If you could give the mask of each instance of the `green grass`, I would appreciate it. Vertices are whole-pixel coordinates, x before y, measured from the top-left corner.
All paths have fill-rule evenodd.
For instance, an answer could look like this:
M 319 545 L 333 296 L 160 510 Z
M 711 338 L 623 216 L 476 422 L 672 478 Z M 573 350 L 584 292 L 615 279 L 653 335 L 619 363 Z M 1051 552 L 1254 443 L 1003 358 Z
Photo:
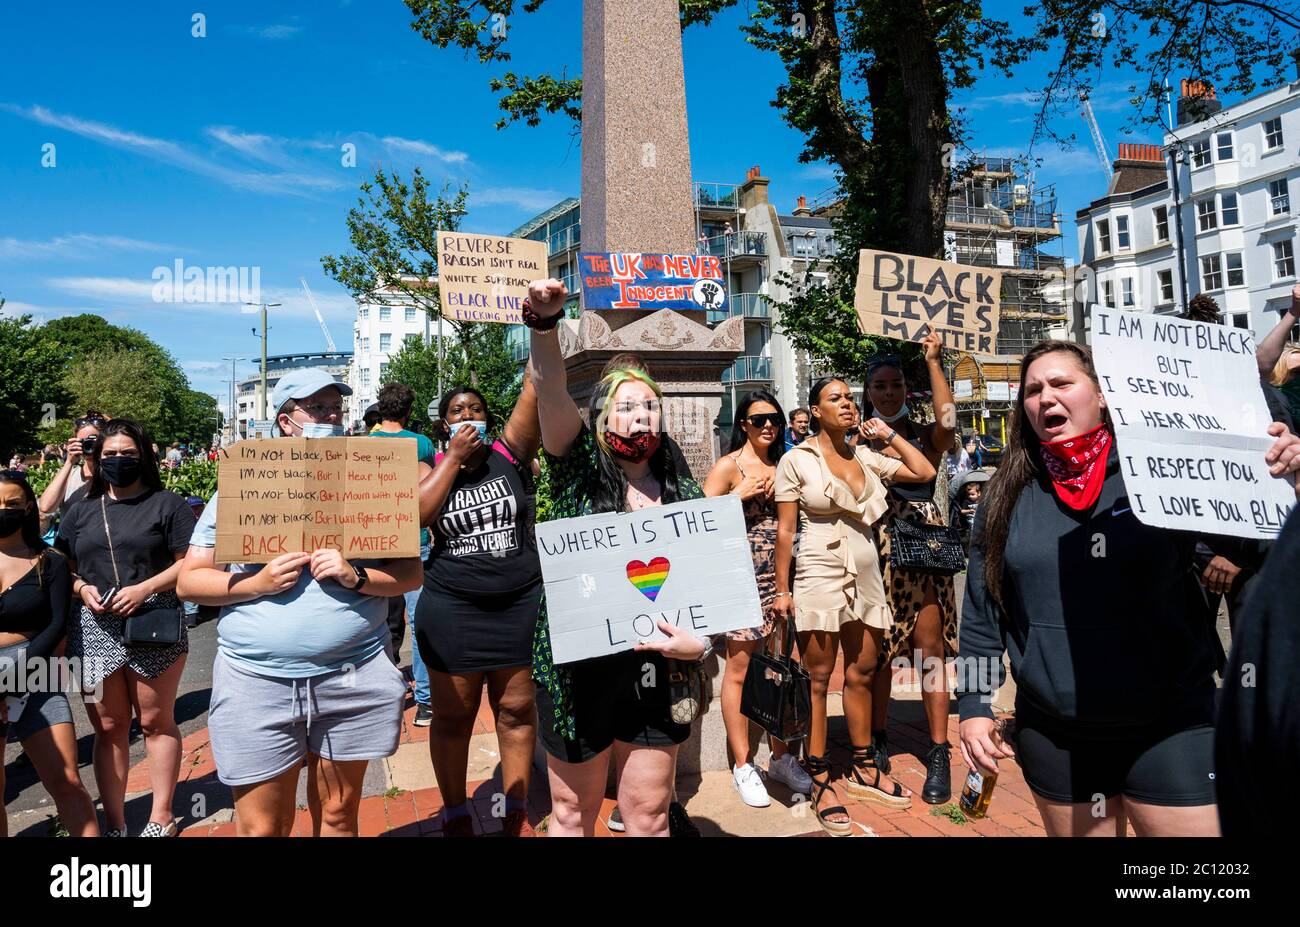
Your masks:
M 969 819 L 957 804 L 951 802 L 930 810 L 930 815 L 945 817 L 954 824 L 959 825 L 963 825 L 969 823 Z
M 392 787 L 383 793 L 383 797 L 387 799 L 395 798 L 405 793 L 406 790 L 396 787 Z
M 59 817 L 56 815 L 47 819 L 48 824 L 46 837 L 69 837 L 70 834 L 62 824 Z

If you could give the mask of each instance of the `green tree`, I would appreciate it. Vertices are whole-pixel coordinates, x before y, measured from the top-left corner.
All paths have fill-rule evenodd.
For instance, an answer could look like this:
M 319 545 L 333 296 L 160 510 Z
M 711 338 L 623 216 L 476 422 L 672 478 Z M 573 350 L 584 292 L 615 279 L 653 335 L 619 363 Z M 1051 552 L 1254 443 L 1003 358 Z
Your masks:
M 41 328 L 32 325 L 30 315 L 0 319 L 0 409 L 5 410 L 0 416 L 0 460 L 5 464 L 14 452 L 26 453 L 39 447 L 38 431 L 42 425 L 53 419 L 65 394 L 61 384 L 62 362 L 58 352 L 45 337 Z M 5 303 L 0 297 L 0 308 Z
M 1108 65 L 1132 85 L 1137 123 L 1158 122 L 1163 81 L 1171 74 L 1222 80 L 1221 90 L 1242 93 L 1286 80 L 1280 64 L 1300 25 L 1297 0 L 1048 0 L 1025 8 L 1016 25 L 986 16 L 979 0 L 755 0 L 744 30 L 751 44 L 778 55 L 787 72 L 772 101 L 787 123 L 805 136 L 801 161 L 830 163 L 836 171 L 842 209 L 833 222 L 839 248 L 827 285 L 802 280 L 797 297 L 780 307 L 785 329 L 823 364 L 844 369 L 855 364 L 875 346 L 859 334 L 851 311 L 858 250 L 867 247 L 941 258 L 945 206 L 958 149 L 967 135 L 959 113 L 949 110 L 952 91 L 970 88 L 984 69 L 1010 79 L 1014 67 L 1037 55 L 1055 56 L 1048 78 L 1037 94 L 1041 105 L 1034 138 L 1047 134 L 1047 117 L 1112 78 Z M 485 64 L 510 62 L 507 42 L 522 15 L 538 10 L 546 0 L 404 0 L 413 15 L 412 28 L 438 48 L 459 47 Z M 505 115 L 499 127 L 518 120 L 535 126 L 544 114 L 563 113 L 580 122 L 581 77 L 564 74 L 528 76 L 509 71 L 489 82 Z M 681 28 L 707 23 L 739 0 L 680 0 Z
M 64 383 L 77 408 L 102 410 L 114 417 L 132 418 L 148 428 L 160 444 L 171 437 L 160 429 L 164 405 L 176 398 L 168 397 L 164 390 L 164 380 L 154 359 L 145 354 L 120 348 L 107 347 L 96 350 L 75 362 L 65 377 Z
M 323 269 L 355 298 L 376 305 L 416 306 L 435 319 L 441 312 L 438 286 L 430 281 L 438 275 L 436 232 L 457 229 L 466 211 L 467 187 L 451 195 L 448 187 L 433 196 L 424 174 L 416 167 L 409 184 L 395 172 L 388 174 L 380 167 L 372 180 L 361 185 L 362 196 L 348 214 L 347 226 L 353 253 L 321 258 Z M 443 383 L 470 383 L 483 391 L 495 413 L 508 412 L 518 395 L 519 370 L 506 345 L 506 326 L 494 323 L 469 323 L 443 318 L 455 337 L 444 339 Z M 391 359 L 385 382 L 404 382 L 417 391 L 416 413 L 421 414 L 437 393 L 437 347 L 407 344 Z

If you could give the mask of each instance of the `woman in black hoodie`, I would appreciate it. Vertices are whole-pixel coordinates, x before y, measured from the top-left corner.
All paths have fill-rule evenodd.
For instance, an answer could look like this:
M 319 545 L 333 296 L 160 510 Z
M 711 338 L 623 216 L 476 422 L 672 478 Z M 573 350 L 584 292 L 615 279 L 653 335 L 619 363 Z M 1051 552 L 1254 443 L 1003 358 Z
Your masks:
M 999 759 L 1017 756 L 1049 835 L 1123 835 L 1130 820 L 1139 836 L 1217 835 L 1213 765 L 1214 673 L 1221 657 L 1213 625 L 1193 602 L 1198 593 L 1193 565 L 1194 535 L 1146 526 L 1133 513 L 1120 469 L 1108 410 L 1088 350 L 1070 342 L 1042 342 L 1026 353 L 1009 447 L 976 515 L 961 627 L 958 691 L 963 758 L 972 766 L 995 771 Z M 1003 679 L 1002 658 L 1007 651 L 1017 686 L 1015 751 L 996 733 L 991 702 Z M 1275 424 L 1269 433 L 1283 435 L 1265 457 L 1274 477 L 1300 469 L 1300 440 Z

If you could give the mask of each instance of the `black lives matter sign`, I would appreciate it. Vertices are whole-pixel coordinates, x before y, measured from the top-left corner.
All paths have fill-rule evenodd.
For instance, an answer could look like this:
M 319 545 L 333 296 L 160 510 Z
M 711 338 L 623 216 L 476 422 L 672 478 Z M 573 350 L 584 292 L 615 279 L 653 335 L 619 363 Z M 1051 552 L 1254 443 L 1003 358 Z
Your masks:
M 999 271 L 916 256 L 862 249 L 855 292 L 855 307 L 862 333 L 915 342 L 923 341 L 932 331 L 940 333 L 944 347 L 966 353 L 990 355 L 996 353 L 1002 275 Z

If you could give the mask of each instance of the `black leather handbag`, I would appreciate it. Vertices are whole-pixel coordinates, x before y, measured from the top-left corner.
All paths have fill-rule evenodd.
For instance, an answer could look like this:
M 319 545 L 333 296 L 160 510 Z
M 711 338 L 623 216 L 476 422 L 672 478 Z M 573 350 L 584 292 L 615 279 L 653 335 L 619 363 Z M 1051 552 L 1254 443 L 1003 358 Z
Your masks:
M 767 647 L 752 654 L 742 688 L 741 713 L 775 738 L 788 743 L 797 742 L 808 735 L 811 712 L 811 682 L 809 674 L 792 655 L 795 633 L 794 620 L 788 617 L 783 650 L 777 654 L 774 633 L 770 654 Z
M 179 644 L 184 633 L 184 617 L 180 602 L 173 591 L 165 591 L 148 596 L 134 614 L 123 618 L 122 644 L 129 646 L 169 646 Z M 104 497 L 101 495 L 101 511 L 114 574 L 115 588 L 121 589 L 121 582 L 116 563 Z
M 921 524 L 896 519 L 888 525 L 890 541 L 889 559 L 894 568 L 908 571 L 941 575 L 953 575 L 966 569 L 966 555 L 960 532 L 952 526 Z

